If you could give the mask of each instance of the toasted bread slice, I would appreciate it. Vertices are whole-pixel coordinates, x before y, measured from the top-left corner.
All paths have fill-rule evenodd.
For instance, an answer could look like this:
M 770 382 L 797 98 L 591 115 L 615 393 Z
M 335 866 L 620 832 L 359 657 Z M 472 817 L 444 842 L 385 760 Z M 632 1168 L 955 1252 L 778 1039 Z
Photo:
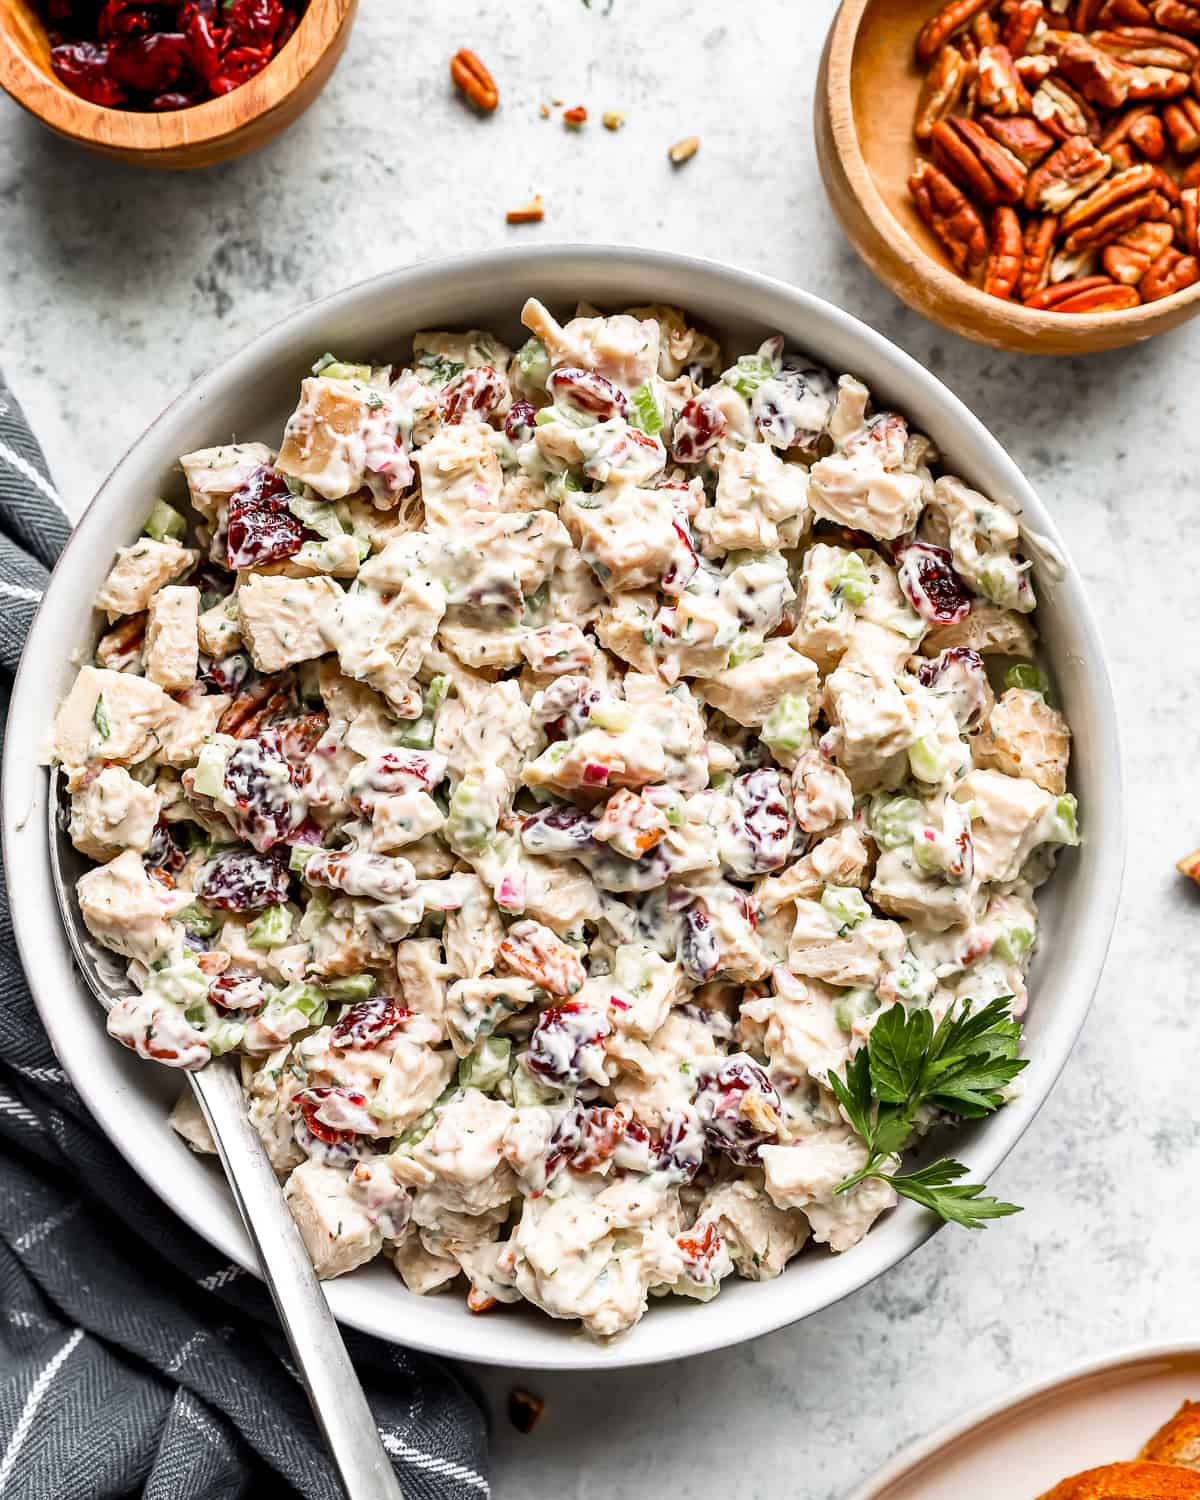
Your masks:
M 1188 1469 L 1200 1471 L 1200 1402 L 1185 1402 L 1176 1414 L 1150 1438 L 1139 1454 L 1139 1459 L 1182 1466 Z
M 1200 1472 L 1169 1464 L 1137 1460 L 1129 1462 L 1119 1462 L 1088 1470 L 1066 1479 L 1042 1496 L 1039 1500 L 1189 1500 L 1200 1495 Z

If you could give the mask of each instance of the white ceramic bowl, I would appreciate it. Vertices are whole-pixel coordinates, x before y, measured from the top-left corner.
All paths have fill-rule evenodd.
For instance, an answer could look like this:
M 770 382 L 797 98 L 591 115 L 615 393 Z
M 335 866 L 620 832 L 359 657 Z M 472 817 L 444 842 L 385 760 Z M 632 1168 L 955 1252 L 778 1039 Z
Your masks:
M 252 1269 L 251 1249 L 218 1169 L 188 1152 L 165 1121 L 178 1084 L 168 1071 L 141 1062 L 106 1037 L 99 1009 L 74 972 L 52 892 L 45 829 L 46 776 L 36 761 L 45 730 L 98 626 L 91 603 L 118 547 L 135 537 L 155 497 L 184 494 L 177 455 L 231 438 L 276 441 L 312 358 L 331 347 L 347 358 L 387 353 L 418 328 L 480 326 L 519 340 L 518 311 L 529 293 L 568 311 L 579 298 L 612 308 L 654 302 L 680 303 L 722 338 L 728 350 L 752 348 L 774 331 L 836 371 L 853 371 L 939 444 L 952 468 L 985 492 L 1018 503 L 1031 531 L 1063 551 L 1046 509 L 988 431 L 930 373 L 874 331 L 817 298 L 763 277 L 683 256 L 628 249 L 559 247 L 482 254 L 384 275 L 296 313 L 199 381 L 164 413 L 117 466 L 74 531 L 33 627 L 10 709 L 4 770 L 3 830 L 16 932 L 35 998 L 61 1061 L 98 1120 L 136 1170 L 177 1213 L 233 1261 Z M 1098 980 L 1118 901 L 1123 849 L 1122 791 L 1114 703 L 1099 636 L 1075 570 L 1068 565 L 1060 578 L 1040 568 L 1038 619 L 1074 733 L 1073 782 L 1081 803 L 1086 840 L 1066 856 L 1041 901 L 1042 938 L 1033 971 L 1024 1095 L 994 1118 L 957 1135 L 953 1148 L 977 1178 L 988 1178 L 1029 1124 L 1068 1057 Z M 746 1340 L 822 1309 L 894 1265 L 934 1232 L 932 1217 L 904 1203 L 845 1256 L 805 1255 L 771 1283 L 730 1282 L 711 1305 L 673 1298 L 655 1306 L 632 1333 L 602 1349 L 528 1308 L 471 1316 L 459 1296 L 411 1296 L 383 1261 L 327 1286 L 337 1317 L 391 1341 L 468 1359 L 538 1368 L 614 1367 L 678 1358 Z

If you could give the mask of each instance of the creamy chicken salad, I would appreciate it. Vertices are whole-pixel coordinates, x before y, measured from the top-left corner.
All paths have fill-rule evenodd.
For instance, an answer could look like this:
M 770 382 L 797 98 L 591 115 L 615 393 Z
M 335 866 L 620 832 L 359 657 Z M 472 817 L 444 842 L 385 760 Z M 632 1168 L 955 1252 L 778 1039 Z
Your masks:
M 1019 1019 L 1038 925 L 1033 893 L 1078 831 L 1066 777 L 1070 732 L 1035 661 L 1034 591 L 1012 511 L 941 470 L 934 446 L 849 374 L 837 378 L 774 338 L 733 360 L 670 306 L 557 319 L 534 299 L 522 317 L 532 337 L 514 353 L 486 332 L 418 334 L 404 366 L 316 361 L 277 449 L 245 441 L 183 455 L 192 516 L 158 501 L 136 543 L 121 550 L 96 602 L 109 626 L 59 709 L 49 751 L 68 777 L 71 839 L 96 865 L 77 882 L 80 909 L 96 941 L 126 959 L 136 992 L 111 1010 L 109 1032 L 142 1056 L 185 1069 L 238 1050 L 252 1115 L 321 1276 L 339 1276 L 383 1252 L 413 1292 L 462 1287 L 473 1311 L 523 1299 L 603 1340 L 635 1324 L 653 1293 L 711 1299 L 725 1277 L 772 1278 L 808 1243 L 846 1251 L 896 1199 L 884 1175 L 857 1180 L 869 1151 L 831 1087 L 893 1006 L 938 1021 L 1005 996 Z M 181 1104 L 176 1125 L 199 1148 L 209 1144 L 195 1111 Z

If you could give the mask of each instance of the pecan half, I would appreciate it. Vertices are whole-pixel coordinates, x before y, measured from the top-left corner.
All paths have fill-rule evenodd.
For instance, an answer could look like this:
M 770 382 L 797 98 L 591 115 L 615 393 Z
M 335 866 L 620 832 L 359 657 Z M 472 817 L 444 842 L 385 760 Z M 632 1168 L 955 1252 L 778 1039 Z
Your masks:
M 1108 30 L 1090 32 L 1088 40 L 1112 57 L 1129 64 L 1140 66 L 1159 66 L 1174 70 L 1190 71 L 1197 59 L 1197 49 L 1190 43 L 1168 32 L 1149 27 L 1119 27 Z
M 978 63 L 978 103 L 981 108 L 997 115 L 1027 115 L 1031 109 L 1032 103 L 1029 93 L 1016 71 L 1013 57 L 1008 48 L 1000 44 L 981 48 Z
M 1006 300 L 1011 299 L 1020 278 L 1023 266 L 1023 254 L 1021 226 L 1015 210 L 1009 205 L 1000 205 L 995 210 L 992 221 L 991 249 L 984 275 L 983 289 L 985 293 Z
M 1085 33 L 1094 23 L 1094 18 L 1101 0 L 1076 0 L 1073 18 L 1071 24 L 1076 31 Z M 1065 12 L 1070 7 L 1064 6 L 1060 8 Z
M 1152 19 L 1150 7 L 1141 0 L 1104 0 L 1095 18 L 1098 26 L 1104 27 L 1119 24 L 1148 25 Z
M 1084 136 L 1074 136 L 1067 140 L 1029 174 L 1025 189 L 1024 202 L 1026 208 L 1059 214 L 1081 195 L 1090 191 L 1109 172 L 1110 158 Z
M 1189 37 L 1200 35 L 1200 12 L 1179 0 L 1157 0 L 1152 7 L 1152 16 L 1156 25 L 1168 31 Z
M 1027 55 L 1017 58 L 1015 65 L 1018 75 L 1027 88 L 1035 91 L 1054 71 L 1054 61 L 1044 54 Z
M 1185 254 L 1173 246 L 1168 246 L 1151 264 L 1137 287 L 1142 299 L 1147 302 L 1158 300 L 1183 290 L 1200 280 L 1200 263 L 1195 256 Z
M 1156 168 L 1147 163 L 1141 163 L 1114 175 L 1103 181 L 1084 197 L 1079 197 L 1063 215 L 1060 227 L 1062 233 L 1067 236 L 1076 228 L 1094 221 L 1106 214 L 1119 203 L 1153 188 L 1156 182 Z
M 1095 313 L 1127 310 L 1140 304 L 1139 293 L 1135 288 L 1110 281 L 1103 285 L 1094 286 L 1055 303 L 1053 311 L 1066 314 Z
M 1181 205 L 1183 225 L 1182 235 L 1185 248 L 1189 254 L 1196 255 L 1200 249 L 1200 190 L 1190 188 L 1183 191 L 1181 195 Z
M 1036 309 L 1047 310 L 1083 292 L 1096 288 L 1113 284 L 1108 277 L 1096 275 L 1059 283 L 1045 288 L 1025 299 L 1025 305 Z
M 1018 290 L 1020 300 L 1025 301 L 1045 286 L 1049 278 L 1050 259 L 1057 233 L 1058 221 L 1056 216 L 1049 215 L 1031 219 L 1025 229 L 1023 241 L 1023 263 Z
M 1139 224 L 1119 235 L 1103 252 L 1102 261 L 1105 271 L 1115 279 L 1127 285 L 1136 285 L 1156 258 L 1171 242 L 1174 233 L 1170 224 L 1159 222 Z
M 971 34 L 981 49 L 996 45 L 999 39 L 995 23 L 989 11 L 985 9 L 976 14 L 971 23 Z
M 986 114 L 981 116 L 979 122 L 988 133 L 1022 162 L 1027 168 L 1032 168 L 1056 145 L 1055 138 L 1045 131 L 1030 117 L 1000 117 Z
M 1117 108 L 1124 103 L 1129 92 L 1128 72 L 1121 64 L 1079 34 L 1060 31 L 1051 31 L 1047 33 L 1046 49 L 1056 61 L 1058 72 L 1088 100 L 1103 109 Z
M 916 56 L 921 63 L 928 63 L 951 36 L 969 22 L 988 4 L 988 0 L 952 0 L 923 26 L 916 43 Z
M 936 123 L 931 133 L 930 144 L 933 160 L 968 192 L 986 207 L 993 207 L 999 202 L 1018 202 L 1026 183 L 1027 170 L 1016 157 L 997 142 L 975 121 L 956 117 Z
M 1148 114 L 1135 121 L 1129 132 L 1129 140 L 1146 159 L 1156 163 L 1162 160 L 1166 151 L 1166 141 L 1164 128 L 1161 118 L 1155 114 Z
M 487 113 L 494 111 L 498 104 L 498 91 L 492 75 L 475 53 L 462 47 L 450 60 L 450 72 L 453 82 L 471 104 L 481 111 Z
M 1026 51 L 1045 15 L 1042 0 L 1016 0 L 1008 14 L 1001 33 L 1001 41 L 1015 59 L 1021 57 Z
M 928 162 L 919 162 L 908 184 L 919 215 L 944 246 L 954 267 L 962 274 L 974 272 L 984 263 L 988 252 L 987 235 L 979 215 L 961 191 L 947 175 Z
M 954 46 L 947 44 L 941 48 L 922 81 L 915 118 L 914 133 L 919 144 L 926 145 L 934 125 L 950 114 L 958 102 L 968 78 L 969 66 L 961 53 Z
M 1180 175 L 1178 180 L 1180 188 L 1200 187 L 1200 161 L 1194 161 L 1188 165 Z
M 1034 91 L 1032 102 L 1032 113 L 1043 127 L 1063 142 L 1074 136 L 1083 136 L 1098 142 L 1102 132 L 1098 117 L 1084 99 L 1059 78 L 1048 78 Z
M 1127 97 L 1130 102 L 1174 99 L 1187 92 L 1189 81 L 1189 73 L 1153 66 L 1139 66 L 1125 65 L 1129 85 Z
M 1124 170 L 1135 164 L 1137 158 L 1132 147 L 1127 143 L 1123 142 L 1112 148 L 1110 154 L 1113 170 L 1118 171 Z
M 1106 245 L 1124 231 L 1144 222 L 1154 222 L 1166 220 L 1170 212 L 1170 204 L 1164 195 L 1153 191 L 1147 191 L 1116 204 L 1106 212 L 1068 235 L 1064 242 L 1064 248 L 1070 252 L 1101 247 Z
M 1162 120 L 1175 152 L 1182 156 L 1190 156 L 1200 149 L 1200 102 L 1189 96 L 1165 105 L 1162 112 Z

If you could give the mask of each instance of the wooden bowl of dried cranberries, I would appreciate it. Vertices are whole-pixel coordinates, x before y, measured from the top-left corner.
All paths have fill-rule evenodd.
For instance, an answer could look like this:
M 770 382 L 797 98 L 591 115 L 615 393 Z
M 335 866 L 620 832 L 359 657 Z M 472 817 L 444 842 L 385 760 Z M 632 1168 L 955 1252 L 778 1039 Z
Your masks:
M 815 131 L 822 174 L 835 212 L 862 258 L 904 301 L 954 333 L 1000 348 L 1031 353 L 1076 354 L 1120 347 L 1176 326 L 1200 309 L 1200 0 L 844 0 L 825 44 L 815 105 Z
M 98 151 L 140 165 L 181 168 L 209 165 L 240 155 L 269 140 L 293 122 L 320 92 L 345 47 L 358 0 L 5 0 L 0 5 L 0 84 L 15 100 L 57 133 Z

